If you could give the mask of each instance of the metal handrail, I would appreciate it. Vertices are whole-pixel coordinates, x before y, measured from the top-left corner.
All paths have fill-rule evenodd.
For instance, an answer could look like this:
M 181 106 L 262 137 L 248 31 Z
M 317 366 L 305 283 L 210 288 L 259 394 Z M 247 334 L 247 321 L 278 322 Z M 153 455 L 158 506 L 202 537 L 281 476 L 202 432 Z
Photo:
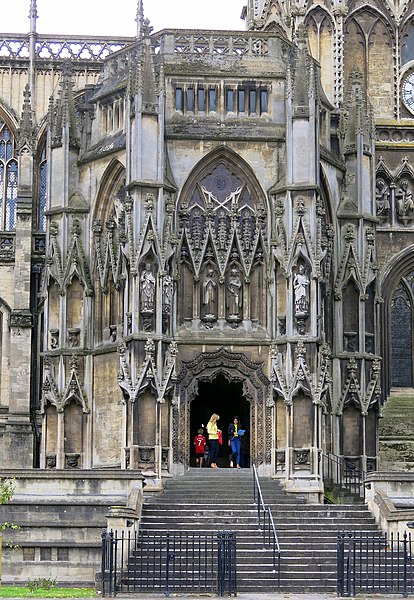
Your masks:
M 278 572 L 279 581 L 280 583 L 280 565 L 281 553 L 280 546 L 271 509 L 264 502 L 259 480 L 256 466 L 253 463 L 253 486 L 254 500 L 257 506 L 257 512 L 259 529 L 263 529 L 263 539 L 264 545 L 272 546 L 273 552 L 273 570 Z
M 322 466 L 323 480 L 332 482 L 351 493 L 356 494 L 363 498 L 365 493 L 364 481 L 366 477 L 365 471 L 358 469 L 353 470 L 350 465 L 344 458 L 331 453 L 322 454 Z

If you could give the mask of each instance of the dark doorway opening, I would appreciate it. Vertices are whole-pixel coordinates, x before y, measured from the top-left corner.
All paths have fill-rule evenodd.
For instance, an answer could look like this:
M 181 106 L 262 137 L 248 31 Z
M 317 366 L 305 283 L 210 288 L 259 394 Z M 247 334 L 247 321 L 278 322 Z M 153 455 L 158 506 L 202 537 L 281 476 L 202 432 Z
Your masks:
M 233 420 L 234 416 L 239 416 L 240 425 L 246 432 L 243 437 L 242 443 L 243 455 L 242 467 L 250 467 L 250 403 L 243 397 L 242 382 L 228 382 L 223 375 L 219 375 L 211 382 L 200 381 L 198 387 L 198 394 L 191 403 L 190 410 L 190 466 L 195 466 L 194 439 L 199 428 L 203 428 L 204 434 L 207 440 L 206 425 L 212 414 L 216 413 L 221 416 L 217 426 L 223 431 L 223 444 L 220 448 L 217 463 L 219 467 L 229 467 L 230 463 L 229 455 L 231 451 L 228 445 L 228 426 Z

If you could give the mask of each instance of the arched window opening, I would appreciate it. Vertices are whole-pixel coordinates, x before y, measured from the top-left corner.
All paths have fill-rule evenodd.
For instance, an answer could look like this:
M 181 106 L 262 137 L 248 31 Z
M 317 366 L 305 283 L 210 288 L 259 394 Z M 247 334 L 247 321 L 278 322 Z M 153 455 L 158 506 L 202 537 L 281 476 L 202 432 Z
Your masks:
M 38 230 L 42 232 L 46 231 L 46 219 L 45 212 L 46 208 L 47 186 L 47 171 L 46 148 L 46 144 L 44 144 L 41 152 L 39 165 L 38 178 L 39 199 L 38 204 Z
M 403 65 L 414 59 L 413 58 L 414 54 L 414 23 L 411 22 L 402 37 L 401 52 L 401 59 L 402 65 Z
M 244 322 L 247 327 L 266 326 L 265 264 L 266 260 L 267 218 L 267 207 L 253 176 L 249 177 L 247 164 L 244 169 L 225 156 L 217 160 L 199 168 L 199 172 L 193 176 L 183 191 L 178 211 L 178 217 L 181 231 L 180 256 L 182 291 L 179 295 L 179 321 L 181 325 L 188 320 L 199 322 L 208 329 L 225 323 L 234 329 Z
M 396 290 L 393 296 L 391 304 L 391 383 L 392 387 L 413 387 L 412 328 L 412 294 L 404 281 L 401 281 Z
M 17 186 L 18 182 L 18 168 L 17 161 L 15 157 L 15 139 L 9 128 L 4 121 L 0 119 L 0 230 L 10 231 L 15 229 L 16 221 Z
M 94 331 L 96 343 L 112 343 L 117 341 L 124 327 L 123 318 L 124 311 L 129 313 L 128 288 L 128 266 L 122 248 L 127 235 L 127 223 L 124 205 L 126 197 L 125 190 L 125 169 L 118 161 L 114 161 L 108 168 L 102 180 L 98 200 L 95 207 L 93 226 L 94 230 L 96 261 L 95 266 L 95 277 L 96 287 L 99 291 L 96 296 L 96 321 Z

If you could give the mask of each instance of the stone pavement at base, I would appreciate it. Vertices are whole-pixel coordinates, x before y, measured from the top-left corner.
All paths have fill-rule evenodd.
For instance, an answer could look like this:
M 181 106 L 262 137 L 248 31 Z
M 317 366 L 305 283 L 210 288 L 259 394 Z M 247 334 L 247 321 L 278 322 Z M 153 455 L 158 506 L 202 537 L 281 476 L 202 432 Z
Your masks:
M 242 600 L 334 600 L 338 600 L 338 596 L 334 593 L 319 594 L 309 593 L 249 593 L 237 593 L 237 599 Z M 116 600 L 163 600 L 166 596 L 163 594 L 142 593 L 138 592 L 129 594 L 120 594 L 116 596 Z M 220 598 L 216 594 L 204 593 L 185 594 L 175 593 L 171 593 L 169 598 L 180 600 L 216 599 Z M 354 598 L 357 600 L 403 600 L 403 594 L 384 595 L 380 594 L 357 594 Z M 89 600 L 84 598 L 73 598 L 69 600 Z M 52 599 L 46 599 L 38 598 L 35 600 L 54 600 Z M 12 598 L 15 600 L 28 600 L 27 599 Z M 100 593 L 95 598 L 101 598 Z M 227 595 L 223 598 L 230 598 Z M 109 599 L 109 596 L 104 597 Z

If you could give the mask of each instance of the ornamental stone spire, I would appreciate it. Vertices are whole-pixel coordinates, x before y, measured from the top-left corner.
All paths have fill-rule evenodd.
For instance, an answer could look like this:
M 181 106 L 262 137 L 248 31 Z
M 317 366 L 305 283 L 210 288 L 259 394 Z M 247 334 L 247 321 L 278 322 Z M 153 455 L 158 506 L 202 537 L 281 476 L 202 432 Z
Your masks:
M 136 38 L 139 39 L 143 37 L 144 33 L 144 17 L 143 0 L 138 0 L 137 4 L 136 19 L 135 18 L 137 25 L 136 34 Z
M 29 15 L 30 23 L 30 32 L 31 34 L 36 33 L 36 21 L 38 17 L 37 10 L 37 0 L 31 0 L 30 5 Z

